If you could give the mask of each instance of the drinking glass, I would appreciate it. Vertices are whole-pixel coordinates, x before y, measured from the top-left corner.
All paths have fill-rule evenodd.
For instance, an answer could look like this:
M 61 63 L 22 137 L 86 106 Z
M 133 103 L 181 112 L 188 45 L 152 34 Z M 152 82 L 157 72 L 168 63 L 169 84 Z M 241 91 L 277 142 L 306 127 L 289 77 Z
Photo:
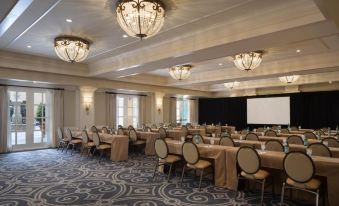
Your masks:
M 181 137 L 181 141 L 184 142 L 185 141 L 185 137 Z
M 214 138 L 215 137 L 215 133 L 212 133 L 212 137 Z
M 261 143 L 261 150 L 264 151 L 265 151 L 265 143 Z
M 212 145 L 214 145 L 214 139 L 210 139 L 211 146 Z

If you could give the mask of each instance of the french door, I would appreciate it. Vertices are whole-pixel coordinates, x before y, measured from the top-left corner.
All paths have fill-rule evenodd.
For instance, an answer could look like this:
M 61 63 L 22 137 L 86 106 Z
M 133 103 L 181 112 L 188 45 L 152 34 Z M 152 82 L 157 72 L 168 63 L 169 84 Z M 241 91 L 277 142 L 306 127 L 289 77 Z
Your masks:
M 48 147 L 50 136 L 50 130 L 51 126 L 50 117 L 50 111 L 51 107 L 50 100 L 51 96 L 48 91 L 40 89 L 22 88 L 10 88 L 9 91 L 9 120 L 11 140 L 13 150 L 22 150 L 40 148 L 44 148 Z

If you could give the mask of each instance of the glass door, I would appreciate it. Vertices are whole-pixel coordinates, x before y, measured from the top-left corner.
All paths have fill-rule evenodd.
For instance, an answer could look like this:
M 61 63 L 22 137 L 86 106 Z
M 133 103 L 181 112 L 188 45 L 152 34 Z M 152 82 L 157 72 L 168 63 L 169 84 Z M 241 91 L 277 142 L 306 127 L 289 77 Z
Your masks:
M 50 113 L 50 109 L 49 98 L 52 98 L 46 91 L 37 89 L 25 88 L 10 88 L 9 93 L 10 98 L 9 107 L 10 119 L 9 117 L 11 139 L 12 143 L 12 147 L 14 151 L 19 150 L 33 149 L 40 148 L 44 148 L 48 147 L 49 138 L 51 133 L 50 130 L 51 121 L 49 121 Z

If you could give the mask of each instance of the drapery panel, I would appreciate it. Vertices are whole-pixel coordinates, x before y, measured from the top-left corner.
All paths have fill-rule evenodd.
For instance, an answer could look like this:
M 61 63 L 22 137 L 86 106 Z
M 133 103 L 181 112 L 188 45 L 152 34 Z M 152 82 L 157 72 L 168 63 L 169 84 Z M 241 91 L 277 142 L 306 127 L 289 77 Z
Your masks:
M 0 153 L 10 152 L 8 151 L 10 151 L 12 147 L 11 142 L 11 138 L 8 132 L 9 131 L 8 124 L 9 115 L 8 110 L 8 90 L 6 86 L 0 86 L 0 119 L 1 117 L 0 124 Z
M 177 99 L 175 98 L 170 98 L 170 115 L 169 117 L 170 123 L 177 123 L 176 115 Z
M 57 128 L 64 128 L 64 91 L 62 90 L 54 90 L 53 93 L 53 103 L 52 110 L 53 120 L 52 125 L 53 137 L 51 142 L 51 146 L 55 148 L 58 144 Z
M 190 99 L 189 102 L 189 117 L 190 123 L 198 123 L 198 101 L 193 99 Z
M 139 119 L 138 123 L 141 128 L 142 124 L 146 124 L 146 97 L 144 96 L 140 96 L 138 97 L 139 109 Z
M 112 128 L 115 128 L 116 124 L 116 94 L 114 94 L 106 93 L 106 125 Z

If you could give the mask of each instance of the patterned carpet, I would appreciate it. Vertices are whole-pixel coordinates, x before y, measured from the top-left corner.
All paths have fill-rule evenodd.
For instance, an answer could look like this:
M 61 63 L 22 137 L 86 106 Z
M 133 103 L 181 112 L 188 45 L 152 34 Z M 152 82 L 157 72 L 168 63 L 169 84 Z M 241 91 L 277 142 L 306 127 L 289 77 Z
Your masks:
M 17 205 L 22 206 L 27 205 L 38 206 L 61 205 L 117 205 L 140 206 L 173 205 L 252 205 L 260 203 L 258 192 L 249 194 L 239 193 L 237 202 L 235 204 L 233 199 L 234 193 L 222 188 L 214 187 L 209 180 L 203 181 L 203 190 L 199 192 L 196 188 L 198 181 L 186 176 L 183 186 L 177 185 L 179 177 L 173 177 L 170 183 L 165 182 L 166 177 L 158 174 L 156 179 L 153 182 L 152 173 L 154 167 L 155 157 L 140 155 L 131 155 L 129 161 L 123 162 L 113 163 L 107 159 L 100 163 L 95 159 L 83 157 L 82 159 L 78 153 L 73 155 L 62 153 L 53 149 L 42 150 L 4 154 L 0 154 L 0 205 Z M 265 194 L 265 205 L 278 205 L 279 200 L 271 198 L 270 194 Z M 289 202 L 288 205 L 300 205 Z

